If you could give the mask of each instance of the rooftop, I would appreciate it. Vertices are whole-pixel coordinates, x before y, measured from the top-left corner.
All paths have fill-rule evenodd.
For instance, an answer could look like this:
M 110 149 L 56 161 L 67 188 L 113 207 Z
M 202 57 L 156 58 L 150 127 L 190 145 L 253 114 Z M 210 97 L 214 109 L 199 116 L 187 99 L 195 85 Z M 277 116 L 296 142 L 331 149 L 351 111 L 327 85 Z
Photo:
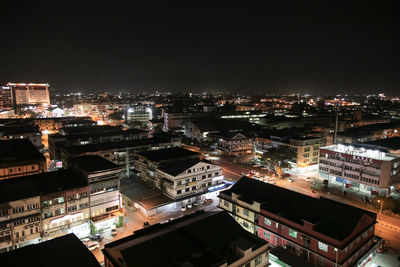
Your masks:
M 180 147 L 173 147 L 175 148 L 159 149 L 159 150 L 140 152 L 136 154 L 144 157 L 149 160 L 155 162 L 159 162 L 175 158 L 186 158 L 200 157 L 201 155 L 200 153 L 194 152 L 190 150 L 184 149 Z
M 218 131 L 240 130 L 251 130 L 253 129 L 252 124 L 247 121 L 238 119 L 223 119 L 203 118 L 205 119 L 192 120 L 191 122 L 197 126 L 200 130 L 201 132 Z
M 79 145 L 75 146 L 63 147 L 64 150 L 71 154 L 79 154 L 87 152 L 92 152 L 103 151 L 107 150 L 125 148 L 130 147 L 134 147 L 145 146 L 155 144 L 171 142 L 171 139 L 175 138 L 174 136 L 167 133 L 162 133 L 160 134 L 155 134 L 153 138 L 149 138 L 134 140 L 127 140 L 116 142 L 110 142 L 98 144 Z
M 356 228 L 362 217 L 366 215 L 370 217 L 372 224 L 375 222 L 376 214 L 331 200 L 323 197 L 317 198 L 305 195 L 286 189 L 243 176 L 240 180 L 229 189 L 221 192 L 219 197 L 224 198 L 224 195 L 232 197 L 232 193 L 239 195 L 239 199 L 247 203 L 257 202 L 261 204 L 261 209 L 298 224 L 303 225 L 304 221 L 314 224 L 314 231 L 335 239 L 341 241 L 350 235 Z
M 267 244 L 267 242 L 246 231 L 226 212 L 199 212 L 194 214 L 182 217 L 171 222 L 163 224 L 157 224 L 137 231 L 132 235 L 127 237 L 105 245 L 103 252 L 107 258 L 109 258 L 115 266 L 183 266 L 219 266 L 225 263 L 230 264 L 236 261 L 242 257 L 239 253 L 235 252 L 236 248 L 255 250 Z M 157 251 L 157 257 L 148 257 L 148 251 Z M 168 244 L 168 249 L 164 249 L 166 244 Z
M 360 144 L 354 144 L 350 145 L 344 144 L 336 144 L 334 145 L 326 146 L 320 148 L 340 153 L 348 154 L 360 157 L 370 158 L 372 159 L 384 161 L 390 161 L 397 158 L 400 158 L 400 156 L 398 156 L 381 151 L 376 148 L 378 147 L 372 147 L 368 145 Z
M 17 200 L 36 196 L 45 195 L 51 193 L 87 186 L 89 181 L 77 173 L 70 170 L 58 170 L 60 171 L 48 172 L 34 175 L 17 177 L 16 178 L 0 180 L 0 203 L 5 203 Z
M 176 176 L 180 174 L 195 165 L 201 162 L 207 163 L 211 164 L 211 162 L 207 160 L 202 160 L 199 158 L 190 158 L 186 159 L 179 159 L 177 160 L 164 162 L 160 164 L 159 168 L 160 170 L 173 176 Z
M 347 129 L 346 131 L 337 133 L 339 136 L 358 137 L 367 135 L 375 131 L 382 131 L 388 129 L 395 129 L 400 128 L 400 122 L 392 122 L 388 123 L 381 123 L 368 125 L 360 127 Z
M 74 234 L 67 234 L 67 235 L 36 244 L 20 248 L 6 253 L 0 254 L 0 262 L 6 266 L 10 267 L 31 266 L 52 267 L 50 266 L 67 267 L 73 266 L 76 267 L 100 267 L 100 266 L 95 257 Z
M 28 139 L 20 139 L 16 140 L 0 140 L 0 166 L 9 166 L 9 164 L 16 162 L 26 161 L 39 160 L 45 161 L 45 158 L 35 147 Z
M 87 156 L 82 156 L 70 159 L 71 165 L 77 167 L 82 170 L 89 173 L 96 172 L 105 171 L 115 169 L 121 169 L 121 167 L 106 159 L 97 155 L 85 155 Z
M 243 132 L 235 131 L 220 131 L 216 133 L 209 134 L 210 136 L 214 136 L 221 137 L 227 139 L 231 139 L 238 135 L 239 134 L 243 135 L 244 136 L 246 137 L 244 138 L 248 138 Z

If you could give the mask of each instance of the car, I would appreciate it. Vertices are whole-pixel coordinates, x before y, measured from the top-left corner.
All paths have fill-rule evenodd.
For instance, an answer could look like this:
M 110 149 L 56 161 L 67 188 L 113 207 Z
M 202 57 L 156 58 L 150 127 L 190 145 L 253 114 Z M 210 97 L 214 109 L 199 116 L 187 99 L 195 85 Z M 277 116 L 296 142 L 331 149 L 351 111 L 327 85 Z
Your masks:
M 187 206 L 188 209 L 191 209 L 193 207 L 192 203 L 188 203 Z
M 318 190 L 314 189 L 313 188 L 312 193 L 317 193 L 317 191 Z
M 111 229 L 111 236 L 113 236 L 113 237 L 117 235 L 117 230 L 115 225 L 113 225 L 113 227 Z
M 181 206 L 181 209 L 179 209 L 183 212 L 186 211 L 186 206 Z
M 99 248 L 100 248 L 100 246 L 98 242 L 96 241 L 89 241 L 87 244 L 87 248 L 91 251 L 96 249 Z
M 92 241 L 99 241 L 103 240 L 103 236 L 100 234 L 96 234 L 91 236 L 88 238 Z
M 143 223 L 143 227 L 147 227 L 151 225 L 150 224 L 148 221 L 146 221 Z
M 314 177 L 308 177 L 305 179 L 309 180 L 313 178 Z
M 287 181 L 291 183 L 292 182 L 294 182 L 294 179 L 290 178 L 287 180 Z
M 89 238 L 85 238 L 80 240 L 82 241 L 85 245 L 91 240 Z
M 369 198 L 367 197 L 369 196 L 364 195 L 363 197 L 363 201 L 364 203 L 368 203 L 369 204 L 371 202 Z

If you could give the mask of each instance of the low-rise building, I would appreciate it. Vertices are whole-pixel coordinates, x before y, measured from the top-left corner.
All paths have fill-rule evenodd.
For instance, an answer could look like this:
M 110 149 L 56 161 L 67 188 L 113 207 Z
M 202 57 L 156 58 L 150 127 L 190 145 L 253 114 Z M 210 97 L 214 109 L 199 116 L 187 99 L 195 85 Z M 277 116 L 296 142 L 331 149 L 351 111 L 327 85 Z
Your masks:
M 97 155 L 89 155 L 70 159 L 69 168 L 75 170 L 86 178 L 89 186 L 90 216 L 96 227 L 104 229 L 110 228 L 118 219 L 119 211 L 121 207 L 121 203 L 119 190 L 120 186 L 120 178 L 123 168 Z
M 39 150 L 43 148 L 42 140 L 41 139 L 42 135 L 37 126 L 32 126 L 26 125 L 28 126 L 22 126 L 0 127 L 0 140 L 25 139 L 27 139 Z
M 148 227 L 137 231 L 132 235 L 114 242 L 106 244 L 103 250 L 105 267 L 156 266 L 209 266 L 228 267 L 251 266 L 263 267 L 269 265 L 269 247 L 267 242 L 249 233 L 240 227 L 228 213 L 222 212 L 211 213 L 199 212 L 164 224 L 160 224 Z M 157 251 L 157 257 L 149 257 L 148 251 Z M 167 244 L 168 249 L 164 249 Z
M 134 153 L 144 151 L 156 150 L 173 147 L 181 147 L 181 139 L 167 133 L 157 133 L 152 138 L 148 138 L 137 140 L 132 140 L 115 142 L 111 142 L 99 144 L 92 144 L 75 146 L 63 147 L 61 149 L 61 155 L 63 168 L 68 168 L 68 162 L 70 158 L 87 155 L 98 155 L 124 168 L 124 176 L 130 176 L 134 170 Z
M 320 151 L 319 172 L 320 179 L 325 179 L 332 183 L 338 183 L 350 190 L 356 190 L 370 194 L 383 195 L 389 195 L 392 189 L 391 186 L 400 182 L 400 155 L 383 150 L 371 149 L 369 145 L 355 144 L 351 145 L 345 144 L 338 144 L 329 146 L 321 147 Z
M 376 214 L 321 197 L 315 198 L 253 179 L 244 176 L 229 189 L 221 192 L 220 197 L 219 207 L 231 214 L 244 229 L 270 242 L 273 246 L 285 249 L 287 253 L 298 256 L 300 260 L 304 260 L 316 266 L 360 266 L 371 257 L 379 244 L 374 237 L 374 228 L 376 220 Z
M 231 131 L 222 131 L 220 132 L 207 134 L 216 143 L 215 148 L 218 153 L 229 155 L 238 155 L 252 153 L 253 151 L 253 141 L 251 137 L 246 136 L 243 132 Z
M 13 178 L 26 175 L 31 175 L 46 172 L 47 170 L 46 159 L 29 140 L 25 139 L 20 139 L 16 140 L 0 140 L 0 180 L 4 179 Z
M 83 224 L 89 217 L 88 188 L 87 180 L 75 172 L 68 170 L 60 170 L 62 171 L 52 172 L 20 177 L 12 179 L 5 179 L 0 181 L 0 251 L 3 252 L 38 242 L 64 234 L 69 232 L 73 232 L 79 236 L 80 234 L 74 227 Z M 70 208 L 74 206 L 77 208 Z
M 148 184 L 160 190 L 166 195 L 173 199 L 179 199 L 200 196 L 214 190 L 224 186 L 222 182 L 223 178 L 221 167 L 206 160 L 202 159 L 202 154 L 178 147 L 165 149 L 154 151 L 140 152 L 135 154 L 135 168 L 139 173 L 139 177 Z

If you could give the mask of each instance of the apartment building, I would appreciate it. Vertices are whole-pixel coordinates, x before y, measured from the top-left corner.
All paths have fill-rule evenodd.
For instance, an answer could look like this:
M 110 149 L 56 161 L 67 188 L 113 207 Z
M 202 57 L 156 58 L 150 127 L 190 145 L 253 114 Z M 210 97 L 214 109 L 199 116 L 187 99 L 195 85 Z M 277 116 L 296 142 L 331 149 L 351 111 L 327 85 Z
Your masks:
M 119 189 L 120 187 L 120 178 L 123 168 L 97 155 L 90 155 L 86 156 L 83 156 L 70 159 L 69 168 L 75 170 L 85 177 L 88 183 L 89 189 L 90 216 L 96 227 L 106 229 L 111 227 L 117 221 L 118 217 L 113 215 L 118 215 L 121 205 Z
M 263 267 L 269 265 L 269 249 L 268 242 L 249 233 L 240 227 L 228 213 L 224 212 L 197 212 L 197 213 L 185 216 L 170 222 L 153 226 L 136 231 L 132 235 L 111 243 L 106 244 L 103 250 L 104 258 L 105 267 L 154 266 L 188 266 L 247 267 Z M 156 251 L 157 256 L 149 257 L 148 251 Z M 168 249 L 164 249 L 167 244 Z M 173 240 L 177 242 L 171 242 Z
M 210 191 L 221 188 L 226 185 L 221 181 L 223 180 L 222 169 L 221 167 L 206 160 L 202 159 L 201 154 L 175 146 L 174 148 L 164 149 L 154 151 L 140 152 L 135 154 L 135 168 L 139 173 L 139 177 L 148 184 L 155 187 L 160 190 L 166 195 L 173 199 L 177 199 L 188 198 L 192 196 L 204 194 Z
M 320 179 L 325 179 L 332 183 L 337 183 L 350 190 L 355 190 L 370 194 L 381 195 L 389 195 L 393 188 L 392 186 L 400 181 L 400 154 L 391 153 L 386 150 L 374 148 L 369 145 L 355 144 L 351 145 L 345 144 L 338 144 L 329 146 L 321 147 L 320 151 L 319 172 Z
M 339 143 L 345 143 L 350 144 L 360 142 L 367 142 L 376 140 L 396 137 L 400 137 L 400 123 L 395 121 L 393 122 L 387 123 L 373 124 L 360 127 L 356 128 L 351 128 L 337 134 L 337 139 Z
M 5 179 L 13 178 L 21 176 L 30 175 L 47 172 L 46 158 L 41 154 L 29 140 L 25 139 L 18 139 L 16 140 L 13 139 L 9 140 L 0 140 L 0 180 Z
M 252 153 L 253 151 L 253 142 L 251 137 L 246 136 L 243 132 L 231 131 L 223 131 L 216 133 L 212 133 L 208 135 L 211 139 L 215 140 L 216 144 L 216 148 L 215 148 L 218 153 L 229 155 L 238 155 Z
M 8 83 L 7 86 L 12 90 L 13 96 L 14 107 L 21 105 L 44 104 L 50 105 L 49 88 L 48 84 L 24 83 Z
M 90 117 L 60 117 L 56 118 L 38 118 L 34 119 L 34 124 L 39 127 L 40 131 L 46 131 L 50 133 L 54 133 L 60 131 L 58 130 L 63 128 L 78 127 L 87 127 L 96 126 L 97 122 L 93 121 Z
M 290 159 L 296 163 L 298 167 L 304 167 L 316 164 L 318 164 L 319 160 L 319 152 L 320 146 L 324 144 L 324 138 L 317 136 L 312 136 L 298 135 L 291 131 L 284 130 L 274 133 L 269 133 L 265 135 L 261 136 L 255 138 L 255 152 L 260 156 L 271 148 L 278 148 L 282 146 L 288 147 L 293 150 L 297 153 L 296 158 Z
M 32 244 L 70 232 L 75 232 L 78 236 L 79 234 L 74 227 L 83 223 L 85 219 L 89 219 L 88 195 L 88 188 L 87 181 L 76 173 L 68 170 L 61 170 L 63 171 L 52 172 L 20 177 L 12 179 L 0 180 L 0 252 L 4 252 L 17 248 Z M 73 209 L 70 207 L 75 205 L 73 199 L 77 194 L 80 195 L 79 203 L 84 205 L 80 205 Z
M 304 260 L 316 266 L 360 266 L 372 257 L 373 253 L 380 244 L 378 240 L 374 235 L 374 227 L 376 219 L 376 214 L 324 198 L 315 198 L 253 179 L 244 176 L 229 189 L 221 192 L 219 196 L 220 200 L 219 207 L 229 213 L 246 230 L 269 242 L 275 247 L 283 248 L 287 253 L 298 257 L 299 261 Z
M 134 171 L 134 153 L 144 151 L 156 150 L 173 147 L 181 147 L 181 139 L 167 133 L 157 133 L 151 138 L 136 140 L 103 143 L 101 144 L 92 144 L 75 146 L 63 147 L 61 149 L 62 164 L 64 168 L 68 168 L 68 162 L 70 158 L 87 155 L 98 155 L 124 168 L 124 176 L 129 176 L 136 171 Z

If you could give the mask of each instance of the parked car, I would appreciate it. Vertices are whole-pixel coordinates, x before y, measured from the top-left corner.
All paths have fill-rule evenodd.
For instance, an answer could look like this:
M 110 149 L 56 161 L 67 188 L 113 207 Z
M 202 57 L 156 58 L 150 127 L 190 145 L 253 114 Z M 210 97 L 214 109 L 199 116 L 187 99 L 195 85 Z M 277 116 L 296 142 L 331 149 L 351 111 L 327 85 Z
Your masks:
M 88 238 L 92 241 L 99 241 L 103 240 L 103 236 L 100 234 L 96 234 L 91 236 Z
M 314 177 L 308 177 L 305 179 L 309 180 L 313 178 Z
M 98 242 L 96 241 L 89 241 L 87 244 L 87 248 L 91 251 L 96 249 L 99 248 L 100 248 L 100 246 Z
M 182 212 L 186 211 L 186 206 L 181 206 L 181 210 Z
M 294 179 L 290 178 L 289 177 L 288 182 L 292 183 L 290 182 L 294 182 Z
M 312 193 L 317 193 L 317 191 L 318 190 L 314 189 L 313 188 Z
M 116 227 L 114 224 L 113 227 L 111 229 L 111 236 L 113 236 L 113 237 L 117 235 L 117 232 Z
M 363 202 L 366 203 L 370 203 L 371 202 L 369 198 L 367 197 L 369 196 L 364 195 L 363 198 Z
M 143 227 L 147 227 L 151 225 L 150 224 L 148 221 L 146 221 L 143 223 Z
M 192 203 L 188 203 L 187 206 L 188 209 L 191 209 L 193 207 Z

